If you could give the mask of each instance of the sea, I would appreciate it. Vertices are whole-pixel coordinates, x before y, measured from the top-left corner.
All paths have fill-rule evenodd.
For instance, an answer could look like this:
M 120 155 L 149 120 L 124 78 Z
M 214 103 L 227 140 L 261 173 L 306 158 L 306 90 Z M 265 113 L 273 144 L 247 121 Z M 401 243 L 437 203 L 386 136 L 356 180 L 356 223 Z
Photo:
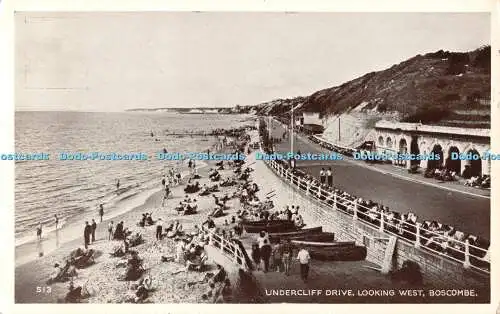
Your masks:
M 193 114 L 185 114 L 169 112 L 123 112 L 119 113 L 55 112 L 15 112 L 15 145 L 16 153 L 50 153 L 50 159 L 41 161 L 15 161 L 15 221 L 16 265 L 29 262 L 33 257 L 31 253 L 33 245 L 41 246 L 46 239 L 45 254 L 61 244 L 51 242 L 55 228 L 55 213 L 59 218 L 59 232 L 65 232 L 64 241 L 72 241 L 80 232 L 84 221 L 96 218 L 99 204 L 103 204 L 105 211 L 104 219 L 110 219 L 144 203 L 149 196 L 161 189 L 161 177 L 171 168 L 183 168 L 182 162 L 156 159 L 156 154 L 165 150 L 170 153 L 195 152 L 204 152 L 220 140 L 213 136 L 169 135 L 174 134 L 214 130 L 220 128 L 228 129 L 245 125 L 253 125 L 251 115 Z M 60 152 L 144 153 L 150 156 L 149 160 L 59 160 Z M 36 240 L 36 227 L 40 222 L 43 228 L 42 241 Z M 120 180 L 120 189 L 116 189 L 116 181 Z

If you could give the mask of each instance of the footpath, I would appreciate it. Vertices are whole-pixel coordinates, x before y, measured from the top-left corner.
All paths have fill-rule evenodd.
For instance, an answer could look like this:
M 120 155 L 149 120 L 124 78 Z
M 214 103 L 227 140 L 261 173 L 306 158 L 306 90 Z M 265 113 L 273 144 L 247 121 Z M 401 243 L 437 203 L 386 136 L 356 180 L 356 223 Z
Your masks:
M 425 178 L 422 173 L 416 173 L 414 174 L 408 173 L 407 169 L 389 164 L 373 163 L 369 163 L 349 157 L 344 156 L 344 160 L 362 167 L 409 181 L 421 184 L 424 184 L 453 192 L 461 193 L 477 197 L 490 199 L 491 193 L 491 189 L 483 189 L 467 186 L 464 185 L 464 180 L 452 181 L 451 182 L 439 181 L 433 178 Z M 325 153 L 330 153 L 330 151 L 320 145 L 313 142 L 301 133 L 295 133 L 295 137 L 315 148 L 320 150 Z M 283 124 L 276 120 L 274 120 L 281 125 Z

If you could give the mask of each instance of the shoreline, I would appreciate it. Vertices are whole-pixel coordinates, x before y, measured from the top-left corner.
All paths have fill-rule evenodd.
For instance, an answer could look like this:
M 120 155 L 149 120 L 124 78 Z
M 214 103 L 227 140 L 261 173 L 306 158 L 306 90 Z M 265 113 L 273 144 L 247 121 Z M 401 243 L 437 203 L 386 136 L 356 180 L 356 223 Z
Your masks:
M 35 236 L 28 240 L 22 242 L 15 246 L 15 267 L 20 266 L 40 258 L 40 254 L 44 256 L 53 252 L 62 246 L 81 237 L 81 230 L 83 223 L 87 220 L 89 221 L 93 218 L 99 221 L 97 211 L 83 213 L 65 220 L 70 222 L 62 225 L 56 230 L 54 227 L 46 228 L 41 241 L 37 240 Z M 117 219 L 143 205 L 152 197 L 157 193 L 161 193 L 163 190 L 160 183 L 149 182 L 145 190 L 137 192 L 133 191 L 131 195 L 124 198 L 116 202 L 108 213 L 104 214 L 102 223 L 107 223 L 113 219 Z M 181 165 L 180 172 L 184 178 L 190 174 L 185 165 Z M 198 161 L 199 166 L 197 170 L 201 171 L 210 165 L 204 161 Z M 161 194 L 160 200 L 154 204 L 161 203 Z
M 160 206 L 163 196 L 163 189 L 155 187 L 151 190 L 143 203 L 111 218 L 103 219 L 102 223 L 97 223 L 96 236 L 96 241 L 88 247 L 97 251 L 96 263 L 83 269 L 77 270 L 78 276 L 75 280 L 75 285 L 81 285 L 94 281 L 94 291 L 99 290 L 99 295 L 93 295 L 83 302 L 96 303 L 122 303 L 124 295 L 123 290 L 128 290 L 129 285 L 134 282 L 121 281 L 117 284 L 112 283 L 119 270 L 112 266 L 121 259 L 109 257 L 109 254 L 115 246 L 120 245 L 121 241 L 107 240 L 107 225 L 110 220 L 114 220 L 114 225 L 121 221 L 132 231 L 141 233 L 146 242 L 134 248 L 149 267 L 145 273 L 157 278 L 152 280 L 162 284 L 169 284 L 171 286 L 156 290 L 176 292 L 166 296 L 160 296 L 152 295 L 149 299 L 156 303 L 199 303 L 201 294 L 207 292 L 199 290 L 197 294 L 192 291 L 187 294 L 183 292 L 187 283 L 200 282 L 203 272 L 187 272 L 174 276 L 179 270 L 186 267 L 175 263 L 161 263 L 161 255 L 170 255 L 173 251 L 173 243 L 171 239 L 165 238 L 158 242 L 155 238 L 155 226 L 139 227 L 135 226 L 145 212 L 151 212 L 154 220 L 161 218 L 165 229 L 171 221 L 178 220 L 183 226 L 185 230 L 189 230 L 195 225 L 201 225 L 213 208 L 213 196 L 200 196 L 196 193 L 188 195 L 198 200 L 198 211 L 195 215 L 181 216 L 173 209 L 184 197 L 184 188 L 190 174 L 183 176 L 180 184 L 171 188 L 173 198 L 168 199 L 164 208 Z M 45 283 L 53 271 L 53 263 L 62 261 L 77 247 L 83 248 L 83 223 L 76 238 L 63 243 L 58 247 L 38 258 L 15 266 L 15 303 L 57 303 L 67 292 L 68 282 L 56 283 L 49 286 Z M 216 161 L 198 161 L 198 172 L 202 179 L 194 180 L 209 185 L 221 182 L 211 182 L 208 178 L 208 171 Z M 233 187 L 223 188 L 216 195 L 230 192 Z M 220 171 L 223 179 L 232 168 L 227 169 Z M 95 219 L 99 222 L 97 212 Z M 112 295 L 106 296 L 110 290 Z M 152 275 L 157 272 L 156 276 Z

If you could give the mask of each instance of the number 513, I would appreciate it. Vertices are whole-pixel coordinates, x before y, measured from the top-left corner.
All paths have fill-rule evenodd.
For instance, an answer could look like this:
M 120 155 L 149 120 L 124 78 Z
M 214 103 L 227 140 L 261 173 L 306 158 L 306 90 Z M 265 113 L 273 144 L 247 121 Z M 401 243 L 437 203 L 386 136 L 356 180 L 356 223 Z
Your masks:
M 51 287 L 45 286 L 37 286 L 36 289 L 36 293 L 41 293 L 50 294 L 52 290 Z

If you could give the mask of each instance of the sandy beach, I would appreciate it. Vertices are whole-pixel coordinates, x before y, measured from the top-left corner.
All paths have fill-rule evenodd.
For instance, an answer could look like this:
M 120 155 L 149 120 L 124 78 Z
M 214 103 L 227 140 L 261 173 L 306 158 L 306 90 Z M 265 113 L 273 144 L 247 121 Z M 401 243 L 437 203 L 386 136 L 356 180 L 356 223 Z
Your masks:
M 161 262 L 161 256 L 173 255 L 174 241 L 166 237 L 159 241 L 155 239 L 155 226 L 140 227 L 136 225 L 141 219 L 144 212 L 152 213 L 153 220 L 162 219 L 164 228 L 176 219 L 183 225 L 183 229 L 188 231 L 196 225 L 200 226 L 214 207 L 213 195 L 200 196 L 196 193 L 188 195 L 197 199 L 198 211 L 195 215 L 181 216 L 173 209 L 185 196 L 183 189 L 188 178 L 183 178 L 182 184 L 171 189 L 174 198 L 169 198 L 165 207 L 160 206 L 163 196 L 162 191 L 154 193 L 142 205 L 112 219 L 116 225 L 120 221 L 124 221 L 124 225 L 134 232 L 140 232 L 146 242 L 133 248 L 144 261 L 145 274 L 152 277 L 154 290 L 146 301 L 153 303 L 192 303 L 201 302 L 201 295 L 207 291 L 208 283 L 196 283 L 205 277 L 206 272 L 179 272 L 184 266 L 174 262 Z M 107 239 L 107 227 L 109 220 L 105 220 L 97 225 L 96 234 L 96 241 L 88 247 L 97 251 L 96 263 L 86 268 L 78 270 L 78 276 L 74 281 L 76 286 L 85 284 L 91 295 L 86 301 L 92 303 L 123 303 L 134 292 L 129 288 L 133 282 L 121 281 L 117 279 L 123 268 L 115 268 L 120 259 L 110 255 L 114 247 L 119 246 L 122 242 Z M 54 263 L 64 261 L 71 251 L 79 247 L 83 248 L 83 224 L 82 227 L 82 237 L 64 244 L 56 250 L 34 261 L 16 267 L 15 272 L 16 279 L 15 294 L 15 303 L 54 303 L 63 298 L 68 290 L 68 282 L 62 283 L 55 283 L 49 286 L 46 282 L 53 270 Z M 213 184 L 207 177 L 208 170 L 215 162 L 209 161 L 205 167 L 197 169 L 202 178 L 198 180 L 201 186 L 205 183 L 209 186 Z M 214 194 L 221 195 L 234 191 L 236 187 L 221 187 L 219 192 Z M 234 174 L 232 168 L 226 168 L 220 172 L 223 179 Z M 214 219 L 217 225 L 221 225 L 225 219 L 231 219 L 230 214 L 226 216 Z M 233 199 L 227 202 L 233 212 L 235 206 L 239 206 L 239 201 Z M 213 270 L 215 265 L 211 265 L 208 271 Z

